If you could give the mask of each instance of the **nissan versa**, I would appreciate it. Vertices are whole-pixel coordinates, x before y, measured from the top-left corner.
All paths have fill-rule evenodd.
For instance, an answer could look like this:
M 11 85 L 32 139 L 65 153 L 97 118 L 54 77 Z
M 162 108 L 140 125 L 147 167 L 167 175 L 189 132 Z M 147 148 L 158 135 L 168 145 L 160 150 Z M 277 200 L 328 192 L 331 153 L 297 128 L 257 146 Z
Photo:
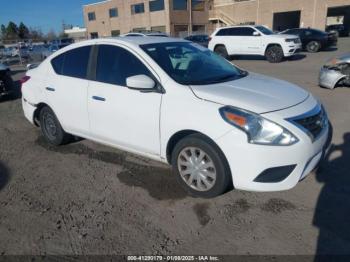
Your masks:
M 330 127 L 324 107 L 308 92 L 290 83 L 242 70 L 205 48 L 185 40 L 155 37 L 124 37 L 120 38 L 91 40 L 71 45 L 58 51 L 49 57 L 36 68 L 29 70 L 22 80 L 23 106 L 25 116 L 32 123 L 41 127 L 42 133 L 48 143 L 58 146 L 69 142 L 73 135 L 89 139 L 170 164 L 180 183 L 193 195 L 201 197 L 214 197 L 233 187 L 237 189 L 257 191 L 278 191 L 292 188 L 316 167 L 326 149 L 331 137 Z

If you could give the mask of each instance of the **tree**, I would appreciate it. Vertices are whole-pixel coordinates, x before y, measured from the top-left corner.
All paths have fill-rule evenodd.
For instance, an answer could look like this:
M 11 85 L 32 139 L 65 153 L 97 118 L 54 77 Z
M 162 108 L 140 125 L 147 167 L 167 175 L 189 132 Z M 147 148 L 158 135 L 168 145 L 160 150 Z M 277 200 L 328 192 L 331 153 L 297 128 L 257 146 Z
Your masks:
M 29 30 L 23 22 L 21 22 L 18 28 L 18 34 L 19 38 L 24 39 L 28 38 L 29 34 Z
M 33 40 L 34 41 L 42 41 L 44 38 L 42 31 L 41 32 L 40 28 L 36 29 L 34 28 L 30 28 L 29 31 L 29 38 Z
M 57 39 L 57 36 L 54 30 L 52 28 L 46 35 L 46 39 L 49 41 L 51 41 Z
M 3 24 L 1 24 L 0 32 L 2 40 L 3 39 L 7 38 L 6 37 L 6 26 Z
M 6 38 L 9 39 L 17 39 L 18 37 L 18 28 L 16 24 L 14 22 L 10 21 L 6 29 Z

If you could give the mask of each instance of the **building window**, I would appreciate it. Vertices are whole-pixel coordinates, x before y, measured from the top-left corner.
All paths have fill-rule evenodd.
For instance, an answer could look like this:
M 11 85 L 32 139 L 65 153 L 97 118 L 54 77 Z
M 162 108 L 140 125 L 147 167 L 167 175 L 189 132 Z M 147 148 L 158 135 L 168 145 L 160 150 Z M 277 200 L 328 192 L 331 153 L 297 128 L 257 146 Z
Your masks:
M 91 21 L 95 21 L 96 19 L 96 17 L 95 12 L 89 12 L 88 15 L 88 20 Z
M 201 33 L 205 33 L 206 31 L 205 25 L 193 25 L 192 28 L 192 32 Z
M 184 37 L 188 36 L 188 25 L 174 25 L 174 35 L 177 37 Z
M 140 4 L 131 5 L 131 13 L 134 14 L 144 13 L 144 3 L 140 3 Z
M 112 37 L 116 37 L 120 35 L 120 30 L 113 30 L 112 29 L 111 34 Z
M 109 14 L 110 18 L 118 17 L 118 9 L 116 8 L 111 8 L 113 9 L 109 9 Z
M 97 32 L 94 32 L 90 33 L 90 38 L 93 39 L 99 38 L 98 37 L 98 33 Z
M 173 0 L 173 10 L 187 10 L 187 5 L 188 7 L 187 1 L 188 0 Z
M 164 10 L 164 0 L 154 0 L 149 2 L 149 6 L 150 12 L 152 12 Z
M 151 26 L 151 31 L 156 32 L 160 32 L 165 33 L 166 31 L 166 26 L 153 26 L 152 28 Z
M 192 10 L 195 11 L 205 11 L 205 1 L 203 0 L 192 0 Z

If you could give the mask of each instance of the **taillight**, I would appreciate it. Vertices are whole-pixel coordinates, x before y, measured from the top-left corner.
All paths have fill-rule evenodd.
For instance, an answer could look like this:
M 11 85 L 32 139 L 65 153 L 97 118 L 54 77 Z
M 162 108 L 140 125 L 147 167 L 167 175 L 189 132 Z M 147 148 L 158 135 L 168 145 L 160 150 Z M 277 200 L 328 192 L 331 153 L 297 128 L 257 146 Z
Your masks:
M 209 37 L 208 39 L 209 43 L 212 39 L 212 37 Z
M 21 78 L 20 81 L 21 86 L 29 80 L 30 80 L 30 76 L 25 76 Z

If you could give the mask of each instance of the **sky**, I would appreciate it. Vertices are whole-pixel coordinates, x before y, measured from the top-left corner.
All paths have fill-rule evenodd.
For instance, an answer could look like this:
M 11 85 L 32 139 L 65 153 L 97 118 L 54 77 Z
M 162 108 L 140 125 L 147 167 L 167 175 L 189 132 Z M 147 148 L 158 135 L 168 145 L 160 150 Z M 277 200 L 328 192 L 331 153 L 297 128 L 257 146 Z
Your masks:
M 45 34 L 52 29 L 57 33 L 62 31 L 62 20 L 67 24 L 71 24 L 74 26 L 84 26 L 82 6 L 88 4 L 99 2 L 99 0 L 0 0 L 0 24 L 5 24 L 6 26 L 10 20 L 18 24 L 22 22 L 29 27 L 40 28 Z

